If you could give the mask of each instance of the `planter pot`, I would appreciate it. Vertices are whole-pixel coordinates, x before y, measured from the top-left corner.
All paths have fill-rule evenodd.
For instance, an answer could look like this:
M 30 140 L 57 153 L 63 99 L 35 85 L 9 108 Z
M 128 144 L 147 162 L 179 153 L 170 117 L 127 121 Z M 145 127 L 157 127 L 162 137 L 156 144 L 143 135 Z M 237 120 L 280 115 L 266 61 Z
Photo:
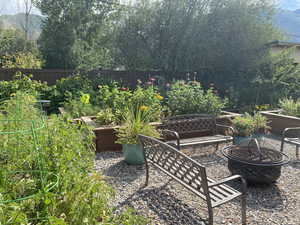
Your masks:
M 93 127 L 93 131 L 96 137 L 95 140 L 96 148 L 96 152 L 121 152 L 122 150 L 122 145 L 116 143 L 117 139 L 117 134 L 116 130 L 121 127 L 119 126 L 100 126 L 94 121 L 95 117 L 91 116 L 92 117 L 81 117 L 81 122 L 82 120 L 85 124 Z M 161 124 L 159 123 L 150 123 L 155 126 L 159 126 Z
M 144 157 L 143 150 L 141 145 L 131 144 L 123 144 L 122 147 L 123 153 L 126 163 L 130 164 L 131 165 L 137 165 L 144 164 L 145 162 Z
M 259 112 L 268 119 L 269 123 L 268 125 L 271 127 L 272 131 L 272 133 L 279 135 L 281 135 L 285 128 L 292 127 L 300 127 L 300 118 L 298 117 L 289 116 L 280 114 L 280 111 L 282 110 L 275 110 L 271 111 L 265 111 Z M 292 131 L 291 134 L 292 136 Z
M 255 135 L 248 136 L 244 137 L 246 136 L 234 136 L 233 143 L 235 145 L 239 145 L 243 143 L 248 143 L 251 139 L 256 138 L 260 143 L 260 140 L 266 135 L 262 134 L 253 134 Z

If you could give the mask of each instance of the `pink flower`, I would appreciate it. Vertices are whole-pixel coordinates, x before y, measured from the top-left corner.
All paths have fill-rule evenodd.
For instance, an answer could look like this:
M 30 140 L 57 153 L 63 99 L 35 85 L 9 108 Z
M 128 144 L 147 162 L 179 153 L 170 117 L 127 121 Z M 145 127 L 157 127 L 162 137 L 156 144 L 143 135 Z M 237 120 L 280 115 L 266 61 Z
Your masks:
M 153 82 L 157 80 L 154 78 L 148 78 L 150 79 L 148 80 Z
M 123 87 L 119 89 L 122 91 L 128 91 L 130 89 Z

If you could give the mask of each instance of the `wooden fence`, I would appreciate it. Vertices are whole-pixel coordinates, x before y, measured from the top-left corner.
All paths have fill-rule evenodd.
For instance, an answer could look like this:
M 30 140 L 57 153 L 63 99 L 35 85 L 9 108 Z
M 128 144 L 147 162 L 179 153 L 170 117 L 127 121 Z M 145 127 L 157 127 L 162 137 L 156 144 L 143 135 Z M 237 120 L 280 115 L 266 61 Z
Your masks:
M 173 80 L 185 80 L 187 79 L 200 81 L 207 80 L 210 74 L 210 71 L 205 69 L 197 72 L 177 72 L 155 71 L 125 71 L 103 70 L 95 70 L 87 72 L 71 70 L 47 69 L 0 69 L 0 80 L 12 80 L 14 76 L 17 72 L 21 72 L 23 74 L 32 74 L 34 80 L 46 82 L 50 85 L 55 84 L 58 79 L 64 78 L 78 73 L 87 75 L 91 77 L 101 77 L 105 79 L 110 79 L 122 82 L 124 84 L 131 86 L 136 86 L 138 79 L 145 83 L 150 77 L 159 78 L 165 82 L 169 82 Z

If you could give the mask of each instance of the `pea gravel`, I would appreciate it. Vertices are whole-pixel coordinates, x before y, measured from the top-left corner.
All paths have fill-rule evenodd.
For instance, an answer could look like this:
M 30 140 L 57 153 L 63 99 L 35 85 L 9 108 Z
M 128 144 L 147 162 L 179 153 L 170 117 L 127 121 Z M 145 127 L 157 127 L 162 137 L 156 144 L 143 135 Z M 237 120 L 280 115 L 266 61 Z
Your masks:
M 107 180 L 116 190 L 116 195 L 112 205 L 116 207 L 118 213 L 123 210 L 128 206 L 136 209 L 137 213 L 150 219 L 151 224 L 177 225 L 205 225 L 207 217 L 207 210 L 205 201 L 204 201 L 158 170 L 150 166 L 150 181 L 147 187 L 143 188 L 145 177 L 145 169 L 143 165 L 135 166 L 126 164 L 123 160 L 122 153 L 105 152 L 97 154 L 95 163 L 97 171 L 105 175 Z M 247 204 L 247 221 L 249 225 L 300 225 L 300 162 L 296 160 L 295 151 L 295 147 L 286 145 L 285 151 L 291 158 L 291 162 L 282 168 L 282 175 L 275 185 L 268 186 L 248 187 Z M 208 175 L 210 178 L 220 179 L 230 175 L 227 166 L 227 162 L 222 155 L 220 151 L 216 152 L 214 146 L 201 148 L 185 150 L 186 154 L 206 166 Z M 236 225 L 241 224 L 241 216 L 239 199 L 232 201 L 214 209 L 214 224 L 231 225 Z M 273 147 L 279 150 L 280 145 L 280 141 L 272 138 L 266 138 L 264 142 Z M 230 184 L 237 188 L 240 186 L 238 182 Z

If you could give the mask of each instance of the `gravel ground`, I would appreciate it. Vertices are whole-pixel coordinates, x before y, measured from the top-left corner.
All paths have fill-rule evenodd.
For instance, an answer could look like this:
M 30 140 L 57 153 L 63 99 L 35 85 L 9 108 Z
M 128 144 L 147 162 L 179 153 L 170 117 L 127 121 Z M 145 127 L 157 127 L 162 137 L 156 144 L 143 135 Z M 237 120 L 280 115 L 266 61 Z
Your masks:
M 149 187 L 142 188 L 145 180 L 145 173 L 144 166 L 137 166 L 127 165 L 123 160 L 122 153 L 117 153 L 107 152 L 97 154 L 96 163 L 96 169 L 107 177 L 107 181 L 116 189 L 116 198 L 112 204 L 120 211 L 129 206 L 135 208 L 138 213 L 150 219 L 152 224 L 204 225 L 208 215 L 205 201 L 191 193 L 175 181 L 173 181 L 161 172 L 151 166 Z M 291 158 L 291 162 L 282 168 L 282 175 L 275 185 L 267 186 L 249 187 L 247 199 L 247 220 L 249 225 L 300 225 L 300 162 L 296 160 L 295 153 L 295 147 L 286 145 L 285 151 Z M 206 147 L 204 148 L 186 150 L 185 152 L 193 158 L 206 166 L 209 177 L 219 179 L 230 175 L 227 167 L 227 163 L 220 151 L 215 152 L 213 147 Z M 241 224 L 240 201 L 237 199 L 214 209 L 214 224 L 231 225 L 236 225 Z M 274 139 L 267 138 L 264 142 L 279 149 L 280 142 Z M 237 189 L 240 183 L 233 183 Z

